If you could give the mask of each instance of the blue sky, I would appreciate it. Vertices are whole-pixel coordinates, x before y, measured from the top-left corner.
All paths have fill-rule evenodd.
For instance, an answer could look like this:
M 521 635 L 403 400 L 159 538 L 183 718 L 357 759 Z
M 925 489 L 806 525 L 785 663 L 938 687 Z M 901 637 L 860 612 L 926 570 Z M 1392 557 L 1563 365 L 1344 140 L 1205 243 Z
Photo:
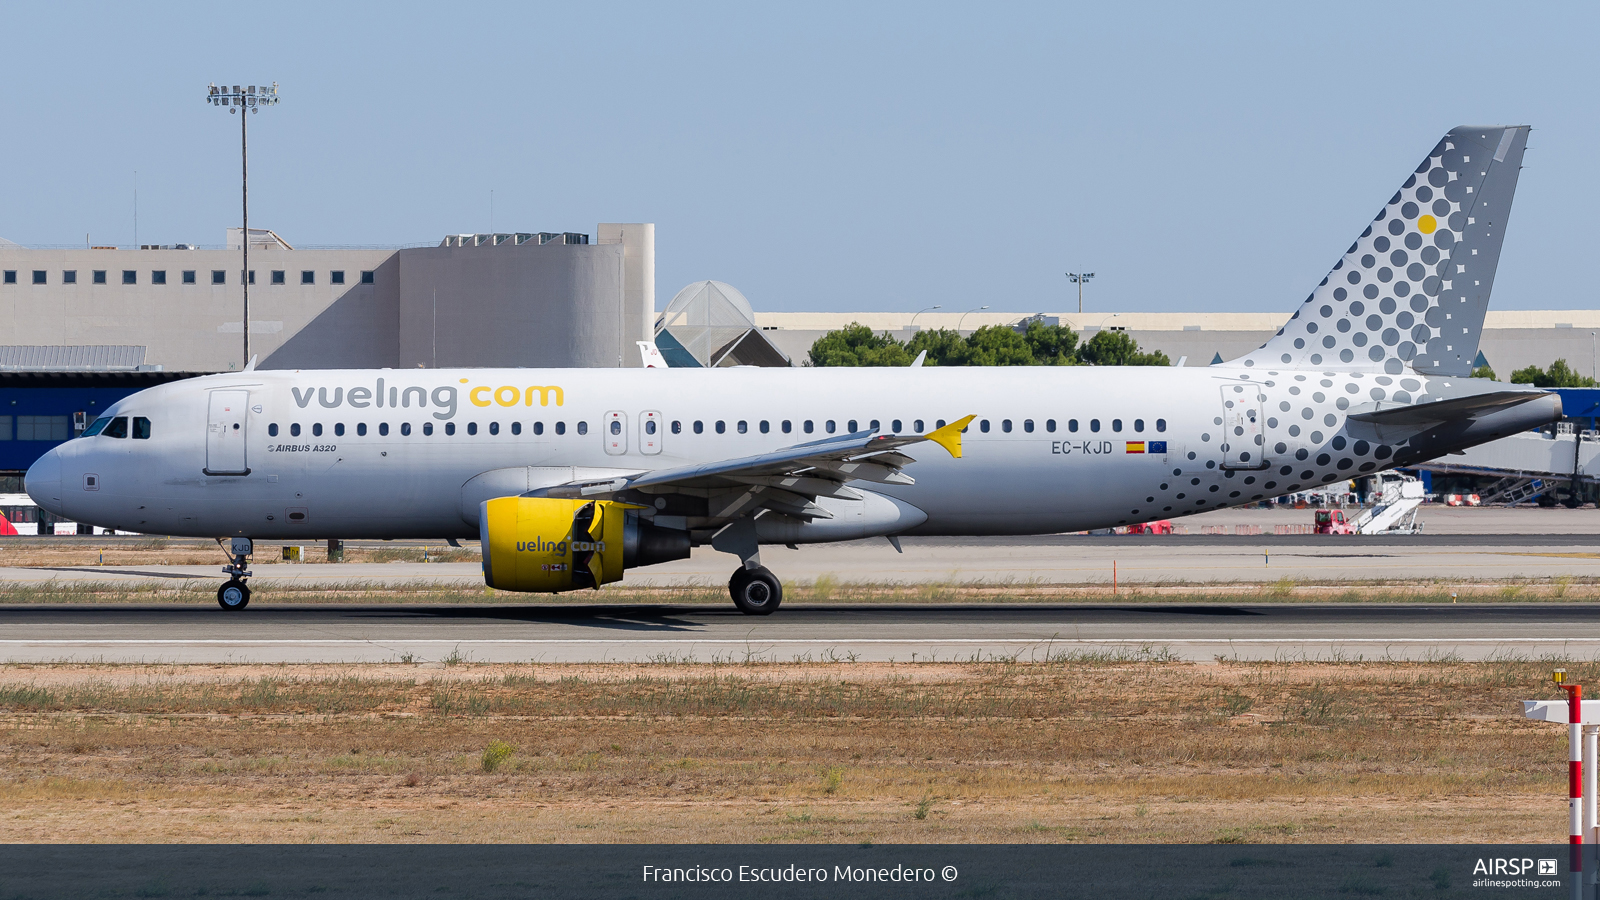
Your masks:
M 1600 130 L 1591 47 L 1600 15 L 1594 5 L 1418 4 L 738 4 L 6 4 L 0 123 L 0 237 L 32 245 L 132 244 L 134 171 L 138 173 L 140 242 L 217 244 L 238 215 L 238 120 L 203 103 L 206 84 L 279 81 L 283 104 L 251 118 L 252 222 L 304 244 L 401 244 L 490 229 L 505 230 L 591 232 L 601 220 L 657 223 L 658 307 L 685 283 L 710 277 L 737 285 L 760 310 L 914 310 L 923 307 L 1065 310 L 1076 302 L 1064 271 L 1095 270 L 1087 305 L 1095 311 L 1291 311 L 1447 128 L 1461 123 L 1534 125 L 1495 292 L 1494 309 L 1594 308 L 1588 257 L 1600 238 L 1595 153 Z

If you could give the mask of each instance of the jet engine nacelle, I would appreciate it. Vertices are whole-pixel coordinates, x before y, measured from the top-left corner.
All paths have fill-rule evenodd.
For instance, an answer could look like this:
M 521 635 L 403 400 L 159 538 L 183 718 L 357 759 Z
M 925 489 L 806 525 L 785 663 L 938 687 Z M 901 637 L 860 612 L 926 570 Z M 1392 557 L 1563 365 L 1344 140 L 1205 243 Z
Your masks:
M 663 528 L 640 520 L 639 506 L 612 501 L 516 497 L 500 497 L 480 504 L 480 534 L 483 545 L 483 569 L 487 586 L 512 591 L 552 593 L 589 588 L 622 579 L 624 569 L 689 557 L 690 541 L 687 531 Z

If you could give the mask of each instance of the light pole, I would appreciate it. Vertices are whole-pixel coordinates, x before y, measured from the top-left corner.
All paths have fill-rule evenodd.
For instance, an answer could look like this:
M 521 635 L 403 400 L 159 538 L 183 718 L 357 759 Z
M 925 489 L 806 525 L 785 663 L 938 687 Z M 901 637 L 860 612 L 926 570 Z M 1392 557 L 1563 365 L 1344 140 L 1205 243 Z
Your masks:
M 978 311 L 986 310 L 990 307 L 988 305 L 984 305 L 964 313 L 958 321 L 958 325 L 957 332 L 960 332 L 966 316 Z
M 942 305 L 934 305 L 918 311 L 913 317 L 910 324 L 913 329 L 915 326 L 915 320 L 921 313 L 942 308 Z
M 250 358 L 249 341 L 249 315 L 248 292 L 250 277 L 248 262 L 249 233 L 248 226 L 248 166 L 247 123 L 249 114 L 257 113 L 261 107 L 279 103 L 277 85 L 275 81 L 270 87 L 253 85 L 228 87 L 210 84 L 206 101 L 213 106 L 228 108 L 231 114 L 239 113 L 241 122 L 242 198 L 242 232 L 243 266 L 241 277 L 243 288 L 243 355 L 242 366 L 248 366 Z
M 1083 286 L 1085 282 L 1095 277 L 1095 273 L 1066 273 L 1070 283 L 1074 283 L 1078 285 L 1078 313 L 1083 314 Z

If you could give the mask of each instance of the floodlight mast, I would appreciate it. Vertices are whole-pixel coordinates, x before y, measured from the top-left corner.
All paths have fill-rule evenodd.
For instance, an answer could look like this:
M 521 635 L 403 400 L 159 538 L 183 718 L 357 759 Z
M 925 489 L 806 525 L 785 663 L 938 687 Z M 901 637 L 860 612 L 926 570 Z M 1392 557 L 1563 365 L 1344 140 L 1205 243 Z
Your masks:
M 209 85 L 207 102 L 214 106 L 228 107 L 230 114 L 240 113 L 241 131 L 242 238 L 243 266 L 241 277 L 243 289 L 243 352 L 241 369 L 249 365 L 249 309 L 248 290 L 250 282 L 250 272 L 248 264 L 249 233 L 248 224 L 248 158 L 247 123 L 249 114 L 257 113 L 261 107 L 275 105 L 279 102 L 277 82 L 269 86 L 219 86 L 213 83 Z

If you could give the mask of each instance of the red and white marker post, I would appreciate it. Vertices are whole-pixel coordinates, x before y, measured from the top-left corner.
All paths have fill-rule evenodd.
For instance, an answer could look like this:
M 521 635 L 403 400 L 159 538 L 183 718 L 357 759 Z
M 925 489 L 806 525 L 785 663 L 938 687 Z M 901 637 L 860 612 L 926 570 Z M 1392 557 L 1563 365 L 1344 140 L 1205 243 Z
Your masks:
M 1586 822 L 1584 796 L 1584 774 L 1583 753 L 1584 747 L 1582 695 L 1581 684 L 1563 684 L 1562 689 L 1567 693 L 1569 736 L 1569 839 L 1571 846 L 1571 871 L 1579 874 L 1582 870 L 1582 847 Z

